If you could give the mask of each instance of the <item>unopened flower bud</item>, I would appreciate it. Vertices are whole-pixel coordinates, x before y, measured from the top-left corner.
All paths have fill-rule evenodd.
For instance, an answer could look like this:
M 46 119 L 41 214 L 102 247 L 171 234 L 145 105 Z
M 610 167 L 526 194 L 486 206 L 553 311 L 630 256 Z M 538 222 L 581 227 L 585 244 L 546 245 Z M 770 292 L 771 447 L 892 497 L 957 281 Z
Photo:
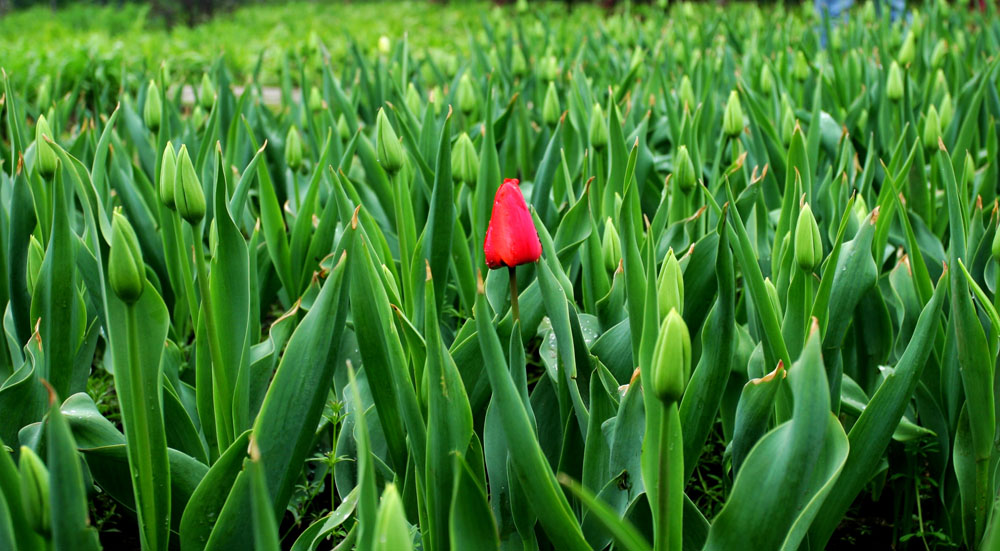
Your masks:
M 681 145 L 675 153 L 673 178 L 675 183 L 682 192 L 687 193 L 691 191 L 695 186 L 697 182 L 697 176 L 694 165 L 686 145 Z
M 209 77 L 208 73 L 204 73 L 201 81 L 199 95 L 199 104 L 205 109 L 211 109 L 215 101 L 216 91 L 215 87 L 212 81 Z
M 144 124 L 151 130 L 156 131 L 159 129 L 162 118 L 162 100 L 159 88 L 154 81 L 150 81 L 147 91 L 143 111 Z
M 527 63 L 520 47 L 514 46 L 512 55 L 511 66 L 511 71 L 515 77 L 523 77 L 527 71 Z
M 931 105 L 925 117 L 922 137 L 925 150 L 932 151 L 938 149 L 938 141 L 941 135 L 941 126 L 938 112 L 935 106 Z
M 681 80 L 678 90 L 678 98 L 681 102 L 681 106 L 689 109 L 694 110 L 696 106 L 696 100 L 691 81 L 687 75 L 684 75 Z
M 31 235 L 29 239 L 29 243 L 26 267 L 26 282 L 29 296 L 33 296 L 35 285 L 43 263 L 45 253 L 41 244 L 35 236 Z
M 206 201 L 203 189 L 199 178 L 192 163 L 186 146 L 182 145 L 178 153 L 177 158 L 174 192 L 175 207 L 178 214 L 193 226 L 202 220 L 206 211 Z
M 963 174 L 963 183 L 967 190 L 972 185 L 975 176 L 976 166 L 973 158 L 970 152 L 967 151 L 964 161 Z
M 145 279 L 145 267 L 141 251 L 136 234 L 126 218 L 121 212 L 115 211 L 113 215 L 111 244 L 108 262 L 108 277 L 111 288 L 120 299 L 127 304 L 134 304 L 140 297 L 144 289 Z
M 941 101 L 939 110 L 939 121 L 942 132 L 948 128 L 952 121 L 954 114 L 954 108 L 951 95 L 946 92 Z
M 592 112 L 589 129 L 589 136 L 591 144 L 595 149 L 600 150 L 606 146 L 609 138 L 609 130 L 604 115 L 603 111 L 599 103 L 595 103 Z
M 557 58 L 551 55 L 547 55 L 542 58 L 540 73 L 544 80 L 551 82 L 557 79 L 559 75 L 559 66 Z
M 35 162 L 38 172 L 44 177 L 49 177 L 53 175 L 57 167 L 57 156 L 53 147 L 45 138 L 55 141 L 55 137 L 44 115 L 41 115 L 38 120 L 35 127 Z
M 413 545 L 409 527 L 401 500 L 394 484 L 389 483 L 385 486 L 376 515 L 374 530 L 378 537 L 374 538 L 372 551 L 412 551 Z
M 684 288 L 683 273 L 671 247 L 668 252 L 660 271 L 657 289 L 658 312 L 661 320 L 673 309 L 682 314 L 684 299 Z
M 805 81 L 809 76 L 811 72 L 811 69 L 807 59 L 803 51 L 798 50 L 795 59 L 793 67 L 793 76 L 800 81 Z
M 337 129 L 338 135 L 343 142 L 347 142 L 351 137 L 351 133 L 345 117 L 342 113 L 337 120 Z
M 293 171 L 297 171 L 302 164 L 303 154 L 303 145 L 297 128 L 294 125 L 290 127 L 285 139 L 285 160 L 288 167 Z
M 559 99 L 557 91 L 554 83 L 550 82 L 547 89 L 543 104 L 542 113 L 542 119 L 545 124 L 549 126 L 554 126 L 558 122 L 561 115 Z
M 790 145 L 795 129 L 795 124 L 796 120 L 793 112 L 790 106 L 785 105 L 782 116 L 781 127 L 781 136 L 783 143 L 786 148 Z
M 464 73 L 459 81 L 456 92 L 456 100 L 461 111 L 467 115 L 471 113 L 476 108 L 478 101 L 475 87 L 468 73 Z
M 690 336 L 685 322 L 676 309 L 672 309 L 666 316 L 660 326 L 659 334 L 654 348 L 652 368 L 652 385 L 654 393 L 661 401 L 667 404 L 676 402 L 680 400 L 690 376 L 691 365 L 691 351 Z
M 402 167 L 403 161 L 403 150 L 399 140 L 390 123 L 384 109 L 380 109 L 377 116 L 376 123 L 376 146 L 377 160 L 388 174 L 393 175 Z
M 991 252 L 993 257 L 996 261 L 1000 262 L 1000 228 L 995 233 L 991 246 Z
M 602 239 L 602 253 L 605 269 L 612 273 L 618 266 L 622 258 L 620 239 L 611 217 L 608 217 L 605 223 Z
M 321 93 L 317 86 L 311 86 L 307 102 L 307 105 L 310 111 L 314 113 L 319 112 L 323 107 L 323 99 Z
M 947 42 L 943 39 L 939 39 L 931 55 L 930 62 L 932 69 L 940 69 L 943 65 L 948 52 Z
M 391 50 L 391 41 L 388 36 L 383 35 L 379 37 L 377 46 L 379 52 L 383 55 L 388 55 Z
M 32 449 L 22 445 L 20 449 L 19 467 L 20 481 L 21 505 L 28 523 L 35 532 L 46 536 L 50 533 L 51 527 L 50 488 L 48 471 L 44 464 Z
M 761 69 L 759 83 L 761 91 L 766 95 L 770 95 L 772 93 L 774 86 L 774 77 L 768 65 L 764 64 Z
M 52 90 L 51 79 L 50 75 L 45 75 L 42 79 L 39 85 L 37 95 L 37 103 L 39 107 L 46 108 L 51 104 L 51 94 Z
M 913 61 L 916 53 L 915 34 L 914 32 L 909 32 L 906 37 L 897 55 L 897 59 L 902 66 L 910 65 Z
M 176 175 L 176 154 L 172 143 L 168 141 L 162 156 L 158 189 L 160 198 L 164 205 L 171 209 L 175 207 L 174 194 L 174 190 Z
M 886 86 L 886 95 L 890 101 L 898 101 L 903 98 L 904 91 L 903 76 L 901 68 L 896 61 L 893 61 L 890 66 Z
M 803 271 L 811 273 L 819 266 L 823 258 L 823 249 L 820 232 L 814 216 L 808 203 L 803 206 L 799 215 L 795 230 L 795 238 L 794 251 L 797 264 Z
M 730 137 L 737 137 L 743 132 L 744 126 L 743 114 L 739 96 L 736 90 L 732 90 L 724 110 L 723 123 L 723 129 L 725 134 Z
M 474 187 L 477 180 L 479 168 L 479 161 L 478 154 L 472 141 L 468 134 L 463 132 L 459 137 L 453 149 L 451 161 L 452 176 L 453 180 L 464 183 L 470 187 Z
M 408 109 L 415 115 L 419 116 L 422 101 L 419 93 L 413 83 L 409 82 L 404 100 Z

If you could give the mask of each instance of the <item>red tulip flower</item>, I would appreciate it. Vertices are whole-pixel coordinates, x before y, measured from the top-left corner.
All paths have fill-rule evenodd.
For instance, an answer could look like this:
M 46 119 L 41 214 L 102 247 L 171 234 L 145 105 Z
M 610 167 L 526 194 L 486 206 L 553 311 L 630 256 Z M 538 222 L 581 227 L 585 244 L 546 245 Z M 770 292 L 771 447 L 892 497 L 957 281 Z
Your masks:
M 496 194 L 491 218 L 485 236 L 484 250 L 486 263 L 490 270 L 508 266 L 511 295 L 511 311 L 515 320 L 519 319 L 518 302 L 518 294 L 516 280 L 516 266 L 537 261 L 541 255 L 541 246 L 537 232 L 520 189 L 518 179 L 505 179 Z
M 511 268 L 518 265 L 537 261 L 541 254 L 541 246 L 537 232 L 520 189 L 518 179 L 506 179 L 496 193 L 492 214 L 485 236 L 484 250 L 486 263 L 489 268 L 494 269 L 506 266 Z

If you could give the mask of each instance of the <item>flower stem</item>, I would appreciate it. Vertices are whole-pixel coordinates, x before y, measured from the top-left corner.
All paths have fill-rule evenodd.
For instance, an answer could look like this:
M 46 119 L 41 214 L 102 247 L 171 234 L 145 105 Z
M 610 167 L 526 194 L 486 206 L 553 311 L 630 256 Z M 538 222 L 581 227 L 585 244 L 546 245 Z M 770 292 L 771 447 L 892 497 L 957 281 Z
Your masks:
M 516 278 L 516 267 L 512 266 L 508 266 L 511 300 L 511 308 L 514 321 L 519 321 L 518 290 Z

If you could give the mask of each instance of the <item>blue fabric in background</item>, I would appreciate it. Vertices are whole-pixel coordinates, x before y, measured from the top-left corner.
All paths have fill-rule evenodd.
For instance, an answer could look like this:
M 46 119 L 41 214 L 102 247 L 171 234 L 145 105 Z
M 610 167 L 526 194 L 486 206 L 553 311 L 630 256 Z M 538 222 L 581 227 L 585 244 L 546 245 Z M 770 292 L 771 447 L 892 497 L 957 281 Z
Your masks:
M 822 18 L 829 18 L 831 27 L 841 21 L 847 21 L 848 16 L 847 12 L 854 5 L 854 0 L 814 0 L 814 6 L 817 13 Z M 889 7 L 891 20 L 895 22 L 902 16 L 905 9 L 905 0 L 873 0 L 876 13 L 880 18 L 882 15 L 883 3 L 887 3 Z M 821 25 L 820 32 L 821 43 L 824 48 L 827 46 L 826 25 Z

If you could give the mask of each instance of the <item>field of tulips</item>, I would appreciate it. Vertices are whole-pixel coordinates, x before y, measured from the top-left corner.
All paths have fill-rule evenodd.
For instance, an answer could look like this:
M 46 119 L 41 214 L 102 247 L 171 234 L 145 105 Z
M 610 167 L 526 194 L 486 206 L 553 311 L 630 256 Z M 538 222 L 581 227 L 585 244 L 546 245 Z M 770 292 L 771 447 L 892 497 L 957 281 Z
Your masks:
M 869 2 L 832 27 L 804 7 L 682 4 L 560 13 L 557 7 L 461 7 L 463 16 L 380 37 L 317 33 L 235 58 L 192 44 L 186 57 L 172 49 L 82 60 L 71 39 L 0 58 L 0 300 L 0 550 L 280 550 L 642 550 L 1000 549 L 1000 458 L 996 367 L 1000 345 L 1000 125 L 1000 17 L 941 2 L 912 7 L 905 25 L 878 18 Z M 396 4 L 377 4 L 388 21 Z

